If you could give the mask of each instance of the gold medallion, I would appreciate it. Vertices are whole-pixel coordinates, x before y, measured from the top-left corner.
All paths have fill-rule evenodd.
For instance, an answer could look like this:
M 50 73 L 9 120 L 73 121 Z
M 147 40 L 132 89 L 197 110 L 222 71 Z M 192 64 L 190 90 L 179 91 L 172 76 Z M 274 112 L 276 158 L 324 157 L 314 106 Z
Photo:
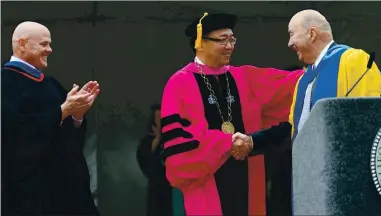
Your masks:
M 234 134 L 235 129 L 233 124 L 230 122 L 223 122 L 222 126 L 221 127 L 222 131 L 227 134 Z

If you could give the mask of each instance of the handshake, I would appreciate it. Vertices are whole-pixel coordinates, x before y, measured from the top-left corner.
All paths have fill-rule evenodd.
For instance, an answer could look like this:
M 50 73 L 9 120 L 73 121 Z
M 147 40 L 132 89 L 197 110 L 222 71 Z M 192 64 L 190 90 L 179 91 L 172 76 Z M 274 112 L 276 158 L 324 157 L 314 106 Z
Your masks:
M 254 146 L 253 140 L 252 140 L 251 136 L 247 135 L 237 132 L 232 137 L 232 142 L 231 155 L 237 160 L 244 160 L 252 150 Z
M 62 116 L 61 120 L 63 121 L 64 119 L 70 115 L 72 115 L 75 119 L 80 120 L 82 120 L 84 116 L 94 102 L 99 93 L 99 85 L 97 81 L 88 81 L 90 82 L 86 83 L 80 90 L 78 85 L 74 84 L 72 89 L 71 90 L 67 95 L 65 102 L 61 105 Z

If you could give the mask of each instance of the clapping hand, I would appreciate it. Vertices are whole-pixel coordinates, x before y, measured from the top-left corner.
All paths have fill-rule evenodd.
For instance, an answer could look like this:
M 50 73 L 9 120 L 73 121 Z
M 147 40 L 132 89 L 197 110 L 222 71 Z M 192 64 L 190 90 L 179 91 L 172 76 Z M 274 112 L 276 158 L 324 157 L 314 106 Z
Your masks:
M 84 115 L 92 105 L 99 93 L 99 84 L 95 81 L 91 81 L 86 84 L 78 91 L 79 87 L 78 85 L 74 84 L 72 89 L 71 90 L 67 95 L 66 101 L 61 105 L 61 108 L 63 112 L 62 119 L 64 119 L 69 115 L 73 115 L 74 118 L 78 119 L 82 119 Z
M 97 96 L 99 93 L 99 85 L 97 81 L 90 81 L 84 85 L 77 94 L 81 94 L 90 93 L 93 95 Z M 75 87 L 78 85 L 74 84 L 73 83 L 73 87 Z
M 73 117 L 76 119 L 82 119 L 89 109 L 93 104 L 98 95 L 100 91 L 98 82 L 96 81 L 90 81 L 84 85 L 76 94 L 79 95 L 87 95 L 89 101 L 86 106 L 83 107 L 83 108 L 76 112 L 72 113 Z M 73 86 L 73 88 L 77 86 L 75 83 Z
M 252 139 L 247 135 L 237 132 L 232 136 L 232 140 L 233 144 L 231 153 L 233 157 L 237 160 L 244 160 L 251 151 L 252 151 L 253 145 Z

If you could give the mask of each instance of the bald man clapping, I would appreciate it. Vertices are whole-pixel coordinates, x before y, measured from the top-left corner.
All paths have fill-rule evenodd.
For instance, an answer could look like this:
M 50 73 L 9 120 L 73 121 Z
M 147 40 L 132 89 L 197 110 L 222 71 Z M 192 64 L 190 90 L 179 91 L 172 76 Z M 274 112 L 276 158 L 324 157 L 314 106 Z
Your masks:
M 51 43 L 51 35 L 49 29 L 39 23 L 27 21 L 18 25 L 14 31 L 12 41 L 13 55 L 8 63 L 3 66 L 1 83 L 2 93 L 1 101 L 2 113 L 2 135 L 1 139 L 2 145 L 2 214 L 7 215 L 99 215 L 91 195 L 88 168 L 82 152 L 86 130 L 86 120 L 84 116 L 94 102 L 99 93 L 99 84 L 95 81 L 90 81 L 81 88 L 75 84 L 68 93 L 57 80 L 42 73 L 48 64 L 48 58 L 52 52 Z

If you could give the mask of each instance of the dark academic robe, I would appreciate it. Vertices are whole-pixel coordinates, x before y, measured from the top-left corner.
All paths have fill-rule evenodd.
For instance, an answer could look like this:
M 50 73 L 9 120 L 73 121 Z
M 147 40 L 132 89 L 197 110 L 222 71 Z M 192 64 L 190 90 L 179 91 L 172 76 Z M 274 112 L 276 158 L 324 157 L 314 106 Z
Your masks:
M 160 154 L 161 156 L 162 149 L 160 145 L 156 148 L 154 152 L 151 151 L 152 147 L 153 135 L 148 135 L 141 140 L 137 150 L 137 161 L 140 168 L 142 172 L 148 181 L 147 194 L 146 215 L 151 216 L 172 216 L 172 188 L 165 176 L 165 167 L 162 163 Z
M 283 122 L 269 128 L 255 132 L 256 133 L 251 134 L 254 144 L 254 148 L 266 153 L 266 156 L 271 156 L 272 160 L 270 164 L 266 164 L 266 169 L 271 169 L 269 176 L 271 183 L 271 187 L 269 194 L 267 213 L 268 216 L 276 216 L 280 215 L 285 216 L 292 216 L 291 206 L 292 206 L 291 200 L 292 194 L 291 195 L 292 175 L 292 162 L 291 133 L 292 125 L 288 122 Z
M 73 120 L 70 116 L 61 123 L 61 104 L 66 100 L 67 92 L 53 77 L 47 77 L 40 72 L 21 62 L 9 62 L 2 68 L 1 87 L 1 107 L 2 116 L 1 121 L 2 127 L 1 148 L 1 201 L 2 215 L 99 215 L 91 195 L 89 174 L 87 166 L 82 150 L 84 146 L 86 126 L 86 120 L 83 121 L 80 128 L 75 128 Z
M 163 94 L 161 114 L 162 137 L 167 178 L 172 186 L 181 190 L 184 200 L 185 215 L 228 215 L 241 216 L 266 214 L 264 161 L 261 149 L 255 148 L 250 159 L 241 161 L 235 160 L 230 154 L 232 143 L 232 135 L 221 131 L 222 121 L 215 103 L 208 90 L 203 78 L 194 63 L 190 63 L 173 75 L 166 84 Z M 294 87 L 302 71 L 292 73 L 271 68 L 257 68 L 253 66 L 243 66 L 239 67 L 227 66 L 219 69 L 215 69 L 201 65 L 203 72 L 207 77 L 215 93 L 225 119 L 227 119 L 227 108 L 228 100 L 232 101 L 232 122 L 237 132 L 250 133 L 275 125 L 283 121 L 287 121 L 293 93 Z M 227 98 L 227 76 L 232 98 Z
M 291 190 L 292 180 L 291 182 L 292 170 L 292 148 L 286 148 L 284 149 L 273 149 L 269 150 L 266 154 L 266 171 L 269 171 L 267 180 L 271 183 L 271 185 L 268 196 L 267 211 L 267 216 L 291 216 L 291 205 L 292 207 L 291 199 L 292 195 Z M 291 140 L 287 140 L 283 145 L 287 146 L 291 146 Z

